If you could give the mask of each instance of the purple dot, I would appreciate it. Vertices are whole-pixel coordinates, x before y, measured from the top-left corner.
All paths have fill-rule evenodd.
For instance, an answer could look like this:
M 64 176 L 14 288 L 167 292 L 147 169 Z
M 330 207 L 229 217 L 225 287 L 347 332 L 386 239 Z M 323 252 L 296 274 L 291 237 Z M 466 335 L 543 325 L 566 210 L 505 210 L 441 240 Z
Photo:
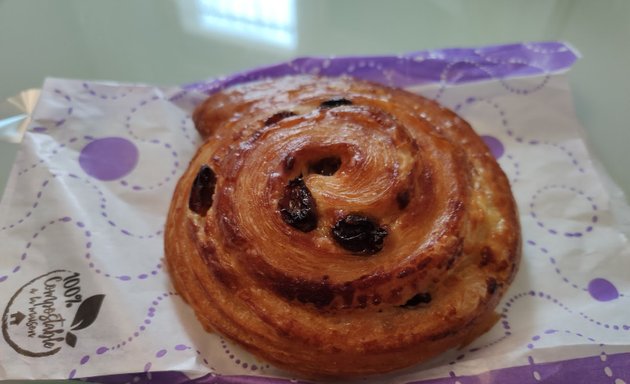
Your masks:
M 181 344 L 179 344 L 175 346 L 175 350 L 181 351 L 189 349 L 189 347 L 185 345 Z
M 490 150 L 493 156 L 497 159 L 499 159 L 504 153 L 504 147 L 500 140 L 493 136 L 487 135 L 482 135 L 481 137 Z
M 68 377 L 69 379 L 73 379 L 76 374 L 76 369 L 73 369 L 70 373 Z
M 104 347 L 99 347 L 96 351 L 96 353 L 100 355 L 108 351 L 109 349 L 109 348 L 102 346 Z
M 89 355 L 85 355 L 85 357 L 84 355 L 80 361 L 80 364 L 83 365 L 88 362 L 90 357 Z
M 163 349 L 161 350 L 156 353 L 156 357 L 159 358 L 163 357 L 167 352 L 167 350 L 165 349 Z
M 79 163 L 82 169 L 89 175 L 97 179 L 104 181 L 109 181 L 118 179 L 130 173 L 135 167 L 138 161 L 139 154 L 136 146 L 130 141 L 126 139 L 118 137 L 110 137 L 92 141 L 85 146 L 81 151 L 79 158 Z
M 619 294 L 615 286 L 609 281 L 605 279 L 601 278 L 595 278 L 589 282 L 588 287 L 589 292 L 593 298 L 599 301 L 610 301 L 618 298 Z

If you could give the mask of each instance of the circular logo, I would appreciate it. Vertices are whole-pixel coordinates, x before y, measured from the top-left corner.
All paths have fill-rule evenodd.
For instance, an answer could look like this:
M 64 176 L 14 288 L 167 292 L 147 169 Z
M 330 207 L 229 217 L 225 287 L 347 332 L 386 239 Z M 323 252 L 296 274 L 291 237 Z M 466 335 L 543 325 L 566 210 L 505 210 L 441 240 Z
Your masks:
M 17 352 L 28 357 L 42 357 L 55 354 L 64 346 L 74 347 L 78 340 L 76 332 L 91 325 L 96 319 L 105 295 L 95 295 L 85 298 L 81 290 L 81 277 L 79 273 L 67 270 L 55 270 L 35 278 L 24 285 L 12 296 L 4 311 L 2 318 L 2 332 L 5 340 Z

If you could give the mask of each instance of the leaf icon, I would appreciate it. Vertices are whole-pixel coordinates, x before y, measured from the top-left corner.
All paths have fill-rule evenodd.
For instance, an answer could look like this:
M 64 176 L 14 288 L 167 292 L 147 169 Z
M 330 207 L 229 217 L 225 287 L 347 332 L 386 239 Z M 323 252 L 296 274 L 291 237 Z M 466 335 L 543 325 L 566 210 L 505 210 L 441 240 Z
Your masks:
M 65 340 L 68 345 L 72 347 L 75 347 L 77 340 L 77 336 L 70 332 L 69 331 L 66 335 L 66 336 Z
M 103 300 L 106 295 L 100 294 L 99 295 L 95 295 L 88 298 L 80 304 L 78 308 L 73 321 L 71 325 L 71 330 L 78 330 L 83 329 L 91 325 L 95 321 L 97 317 Z

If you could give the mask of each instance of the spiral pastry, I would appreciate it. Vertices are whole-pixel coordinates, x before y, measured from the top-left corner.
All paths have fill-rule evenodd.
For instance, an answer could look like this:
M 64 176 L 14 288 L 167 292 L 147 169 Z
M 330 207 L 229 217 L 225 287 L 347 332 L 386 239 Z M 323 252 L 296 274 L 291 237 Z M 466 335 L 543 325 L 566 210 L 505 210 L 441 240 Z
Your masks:
M 309 376 L 344 377 L 386 372 L 419 363 L 448 349 L 464 345 L 487 330 L 498 320 L 493 310 L 516 273 L 520 256 L 520 231 L 516 208 L 506 177 L 482 141 L 462 118 L 432 101 L 402 90 L 348 78 L 298 76 L 242 84 L 210 96 L 193 114 L 195 125 L 205 140 L 176 187 L 166 224 L 165 249 L 169 270 L 176 287 L 206 329 L 225 335 L 256 355 L 283 368 Z

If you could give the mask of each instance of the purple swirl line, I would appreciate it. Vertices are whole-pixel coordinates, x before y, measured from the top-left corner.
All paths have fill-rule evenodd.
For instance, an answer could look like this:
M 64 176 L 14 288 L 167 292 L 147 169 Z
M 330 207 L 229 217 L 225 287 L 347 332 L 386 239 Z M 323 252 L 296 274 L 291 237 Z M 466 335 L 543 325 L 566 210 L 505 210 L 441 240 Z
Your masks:
M 449 84 L 456 83 L 464 74 L 458 74 L 456 78 L 450 81 L 449 82 L 448 75 L 454 66 L 462 64 L 469 65 L 486 74 L 491 79 L 497 79 L 503 88 L 507 90 L 508 92 L 521 95 L 527 95 L 540 90 L 547 84 L 550 79 L 551 75 L 541 69 L 541 72 L 545 74 L 540 83 L 535 85 L 529 89 L 525 88 L 518 88 L 513 86 L 502 76 L 497 76 L 489 69 L 483 67 L 482 63 L 468 59 L 461 59 L 449 62 L 440 74 L 440 87 L 434 99 L 438 100 L 441 98 Z M 530 64 L 524 64 L 533 68 L 540 69 Z
M 511 183 L 514 184 L 518 181 L 521 174 L 520 169 L 520 163 L 516 160 L 514 158 L 511 154 L 506 154 L 506 158 L 507 158 L 511 161 L 514 168 L 514 174 L 512 178 L 511 179 Z
M 47 160 L 60 153 L 60 150 L 67 148 L 69 148 L 69 144 L 72 144 L 78 141 L 79 139 L 87 141 L 93 141 L 94 137 L 85 135 L 81 137 L 73 137 L 69 139 L 65 142 L 60 143 L 55 147 L 51 150 L 50 154 L 46 159 L 42 158 L 38 161 L 26 167 L 18 172 L 18 176 L 23 175 L 33 169 L 42 164 Z
M 92 356 L 101 356 L 109 352 L 123 347 L 134 340 L 134 339 L 139 337 L 141 333 L 147 328 L 142 324 L 131 336 L 114 346 L 109 347 L 105 346 L 100 346 L 95 349 L 92 355 L 88 354 L 84 355 L 79 361 L 79 366 L 83 366 L 92 360 L 93 362 Z M 150 306 L 147 312 L 147 318 L 144 320 L 154 317 L 148 315 L 155 312 L 157 307 L 161 301 L 170 296 L 177 295 L 172 292 L 166 292 L 159 295 L 152 301 L 152 306 Z M 185 345 L 179 344 L 175 346 L 175 350 L 179 351 L 189 349 L 191 348 Z M 74 378 L 77 372 L 78 367 L 72 369 L 67 377 L 70 379 Z M 164 355 L 166 353 L 162 353 L 160 357 Z
M 147 308 L 146 312 L 146 316 L 142 322 L 132 334 L 125 339 L 122 340 L 116 344 L 109 347 L 102 346 L 97 349 L 102 351 L 107 350 L 115 350 L 123 347 L 130 343 L 137 338 L 146 330 L 148 326 L 152 324 L 152 320 L 155 316 L 161 302 L 165 299 L 172 296 L 179 296 L 173 292 L 166 292 L 157 296 L 152 300 L 151 305 Z
M 536 222 L 537 226 L 543 229 L 546 229 L 549 234 L 555 235 L 562 234 L 566 237 L 571 238 L 578 238 L 593 231 L 594 227 L 599 222 L 598 211 L 598 207 L 591 196 L 587 196 L 583 191 L 577 189 L 577 188 L 559 184 L 551 184 L 538 189 L 534 194 L 529 205 L 529 214 Z M 566 231 L 559 231 L 558 229 L 552 228 L 545 224 L 538 216 L 535 210 L 535 202 L 539 195 L 546 191 L 551 190 L 552 189 L 558 189 L 567 190 L 585 198 L 588 202 L 594 213 L 591 216 L 589 224 L 581 231 L 570 232 Z
M 97 357 L 105 354 L 110 350 L 105 347 L 100 347 L 95 351 L 95 355 L 84 355 L 79 361 L 79 365 L 71 369 L 67 377 L 70 380 L 75 379 L 79 368 L 86 365 L 89 362 L 94 360 L 91 356 Z M 160 359 L 167 355 L 169 351 L 176 352 L 183 352 L 193 349 L 189 346 L 184 344 L 177 344 L 169 348 L 162 348 L 158 350 L 153 354 L 156 359 Z M 153 364 L 151 361 L 144 364 L 142 373 L 150 382 L 151 378 L 151 368 Z M 142 379 L 141 375 L 136 374 L 131 380 L 132 382 L 136 382 Z
M 462 103 L 457 104 L 454 109 L 457 113 L 465 106 L 478 102 L 483 102 L 489 105 L 496 110 L 499 115 L 500 122 L 507 135 L 513 138 L 517 143 L 526 143 L 532 146 L 543 145 L 549 145 L 565 153 L 570 159 L 572 164 L 577 167 L 578 171 L 581 173 L 585 173 L 585 171 L 573 153 L 564 146 L 560 144 L 552 142 L 546 140 L 542 141 L 535 139 L 527 139 L 522 136 L 516 134 L 510 127 L 505 110 L 496 102 L 480 97 L 469 97 Z
M 115 100 L 123 98 L 127 96 L 132 92 L 132 88 L 128 88 L 128 90 L 113 94 L 108 94 L 100 92 L 98 93 L 91 87 L 89 83 L 83 81 L 82 86 L 86 92 L 90 95 L 103 100 Z
M 12 268 L 11 273 L 14 274 L 21 270 L 22 262 L 26 260 L 28 257 L 29 250 L 33 244 L 33 243 L 45 230 L 58 223 L 68 223 L 73 220 L 69 217 L 65 216 L 60 218 L 51 220 L 46 223 L 39 228 L 30 238 L 25 245 L 24 249 L 17 264 Z M 8 279 L 10 275 L 2 275 L 0 278 L 0 284 Z
M 61 127 L 70 117 L 73 113 L 73 107 L 70 105 L 65 111 L 65 117 L 62 118 L 54 122 L 54 127 L 57 128 Z M 64 99 L 69 103 L 72 103 L 72 99 L 68 94 L 64 92 L 59 89 L 53 89 L 53 93 L 60 96 Z M 41 132 L 47 130 L 47 127 L 37 127 L 33 129 L 37 132 Z
M 468 348 L 465 353 L 460 354 L 453 360 L 449 362 L 449 365 L 454 366 L 458 362 L 464 359 L 468 355 L 482 350 L 497 344 L 503 341 L 512 335 L 511 328 L 508 318 L 509 309 L 514 302 L 518 299 L 527 295 L 535 295 L 535 291 L 531 291 L 527 293 L 520 293 L 514 296 L 507 301 L 503 309 L 501 316 L 502 320 L 501 322 L 504 332 L 502 336 L 494 340 L 479 347 Z M 569 309 L 564 306 L 561 302 L 559 305 L 565 309 Z M 451 377 L 455 377 L 453 371 L 450 372 L 452 373 Z M 554 299 L 554 303 L 558 304 L 559 302 Z M 551 298 L 550 294 L 545 296 Z
M 575 336 L 582 339 L 585 339 L 593 345 L 597 345 L 601 348 L 600 353 L 600 360 L 604 366 L 602 370 L 605 376 L 612 379 L 616 382 L 621 378 L 614 378 L 614 373 L 610 365 L 606 363 L 608 356 L 605 351 L 606 344 L 600 343 L 592 337 L 587 336 L 579 332 L 575 332 L 570 330 L 547 329 L 542 334 L 538 334 L 531 337 L 531 342 L 526 347 L 531 350 L 535 349 L 535 344 L 540 341 L 543 337 L 547 337 L 549 335 L 560 334 L 562 333 Z M 533 356 L 529 355 L 528 360 L 530 366 L 535 369 L 536 365 Z M 535 370 L 532 374 L 538 382 L 542 377 L 541 373 Z
M 555 272 L 562 280 L 565 283 L 576 289 L 583 291 L 588 291 L 588 289 L 583 287 L 578 286 L 577 284 L 573 282 L 567 277 L 563 274 L 561 270 L 557 265 L 557 261 L 554 257 L 549 255 L 549 251 L 547 247 L 542 246 L 533 240 L 527 240 L 526 243 L 528 245 L 537 248 L 541 252 L 547 256 L 548 256 L 549 261 L 554 267 Z
M 133 118 L 137 114 L 140 109 L 153 102 L 159 101 L 163 101 L 166 99 L 162 96 L 153 95 L 149 98 L 145 98 L 141 100 L 131 107 L 128 113 L 125 117 L 124 122 L 124 126 L 128 134 L 133 138 L 138 141 L 142 142 L 151 141 L 148 139 L 144 139 L 140 137 L 132 130 L 131 125 Z M 159 143 L 159 140 L 156 142 Z
M 222 335 L 220 338 L 220 343 L 224 353 L 225 353 L 232 362 L 232 363 L 241 368 L 247 370 L 264 372 L 266 369 L 270 368 L 270 364 L 258 364 L 245 362 L 245 359 L 236 355 L 229 347 L 225 338 Z M 207 366 L 207 361 L 205 358 L 204 361 Z
M 181 90 L 168 98 L 169 101 L 173 103 L 177 103 L 182 100 L 189 103 L 191 105 L 181 107 L 186 110 L 193 109 L 203 102 L 207 97 L 207 95 L 203 94 L 196 97 L 187 97 L 192 91 L 185 89 L 181 89 Z M 196 138 L 193 138 L 189 132 L 193 132 L 196 136 L 196 130 L 190 128 L 192 120 L 189 112 L 180 121 L 180 130 L 184 137 L 193 145 L 197 145 Z
M 135 115 L 144 107 L 154 102 L 167 100 L 170 102 L 175 103 L 182 99 L 188 100 L 193 106 L 195 106 L 202 102 L 207 96 L 205 94 L 203 99 L 195 97 L 187 98 L 185 97 L 191 92 L 187 89 L 183 89 L 168 98 L 162 95 L 154 95 L 148 98 L 144 98 L 131 107 L 124 120 L 124 125 L 125 129 L 130 136 L 138 141 L 145 142 L 147 141 L 158 145 L 160 141 L 156 139 L 143 139 L 136 134 L 132 128 L 132 122 Z M 183 120 L 181 120 L 181 130 L 185 137 L 193 144 L 195 144 L 195 142 L 187 132 L 187 119 L 190 119 L 190 112 L 187 112 Z M 186 111 L 190 109 L 189 107 L 185 107 Z
M 82 178 L 74 174 L 70 173 L 66 175 L 73 179 L 82 181 L 96 191 L 99 197 L 100 216 L 104 218 L 109 226 L 120 231 L 123 235 L 140 239 L 152 239 L 157 237 L 164 233 L 162 229 L 157 230 L 154 232 L 147 235 L 139 235 L 123 227 L 118 223 L 110 218 L 110 215 L 107 210 L 107 205 L 108 201 L 103 191 L 97 185 L 87 178 Z M 120 280 L 130 280 L 129 276 L 123 276 Z M 151 275 L 157 274 L 157 270 L 151 270 Z M 162 267 L 159 263 L 156 267 L 158 270 Z M 143 279 L 149 276 L 137 277 Z
M 32 203 L 24 216 L 15 222 L 4 226 L 0 230 L 2 231 L 13 228 L 27 220 L 33 214 L 34 210 L 40 206 L 40 200 L 43 195 L 43 193 L 46 188 L 50 183 L 50 179 L 46 179 L 40 186 L 40 188 L 37 192 L 34 202 Z M 57 177 L 54 174 L 53 177 Z
M 162 142 L 158 139 L 154 139 L 147 141 L 153 144 L 159 145 L 166 150 L 173 159 L 172 167 L 169 172 L 167 176 L 162 180 L 153 185 L 145 186 L 138 184 L 132 183 L 125 179 L 120 180 L 120 185 L 130 188 L 135 191 L 152 190 L 157 189 L 169 183 L 172 179 L 177 173 L 178 168 L 180 167 L 180 163 L 178 159 L 179 154 L 173 147 L 170 143 Z
M 551 302 L 565 311 L 573 315 L 577 313 L 552 296 L 541 291 L 531 290 L 527 292 L 522 292 L 511 297 L 503 306 L 502 313 L 507 316 L 512 305 L 523 297 L 533 297 L 539 299 L 543 299 Z M 615 324 L 602 322 L 588 315 L 583 312 L 579 312 L 578 315 L 588 321 L 604 328 L 611 328 L 615 330 L 619 330 L 630 331 L 630 325 Z M 507 317 L 504 322 L 504 326 L 510 327 Z
M 549 251 L 547 247 L 542 246 L 533 240 L 526 240 L 526 244 L 533 247 L 538 249 L 539 251 L 548 256 L 549 261 L 552 265 L 556 274 L 561 278 L 563 282 L 578 290 L 586 292 L 590 292 L 588 288 L 583 286 L 579 286 L 574 282 L 571 281 L 561 270 L 558 266 L 558 263 L 555 257 L 549 255 Z M 618 297 L 626 297 L 626 293 L 618 292 Z M 613 329 L 617 330 L 620 327 L 615 325 Z M 604 326 L 607 328 L 610 326 Z

